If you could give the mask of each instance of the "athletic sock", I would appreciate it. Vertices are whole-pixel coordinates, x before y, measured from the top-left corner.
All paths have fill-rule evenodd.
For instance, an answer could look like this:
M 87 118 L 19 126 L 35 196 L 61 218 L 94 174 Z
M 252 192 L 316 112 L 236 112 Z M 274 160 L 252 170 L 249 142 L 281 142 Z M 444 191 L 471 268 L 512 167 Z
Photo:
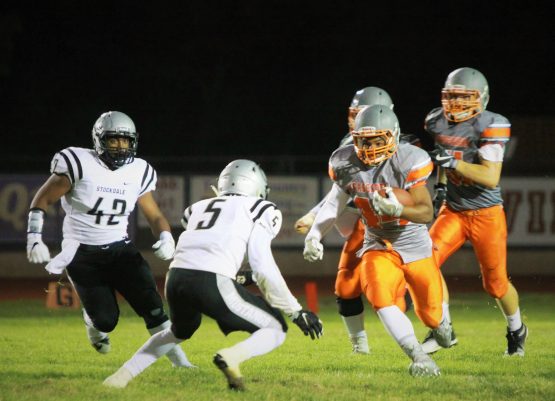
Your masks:
M 506 318 L 509 331 L 515 331 L 519 330 L 522 326 L 522 322 L 521 317 L 520 310 L 518 307 L 517 310 L 513 315 L 507 316 L 506 314 Z
M 195 366 L 191 364 L 187 358 L 187 356 L 179 345 L 176 345 L 172 348 L 166 352 L 166 357 L 172 362 L 173 366 L 178 367 L 191 367 Z M 148 329 L 149 333 L 152 335 L 160 332 L 164 330 L 169 330 L 171 326 L 171 322 L 168 320 L 156 327 Z M 176 344 L 182 341 L 174 337 L 177 341 Z
M 178 345 L 182 340 L 176 338 L 169 328 L 166 329 L 155 334 L 148 340 L 143 345 L 123 366 L 135 377 L 157 360 L 159 358 Z M 191 364 L 187 361 L 188 366 L 192 366 Z

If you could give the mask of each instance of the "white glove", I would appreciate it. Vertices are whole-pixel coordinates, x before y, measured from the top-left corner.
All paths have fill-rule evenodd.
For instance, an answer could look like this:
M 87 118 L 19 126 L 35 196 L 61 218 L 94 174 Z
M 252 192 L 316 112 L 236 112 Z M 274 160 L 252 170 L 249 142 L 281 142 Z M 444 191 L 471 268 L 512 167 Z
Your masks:
M 307 238 L 305 241 L 305 245 L 303 253 L 304 259 L 310 262 L 313 262 L 318 260 L 322 260 L 323 256 L 323 246 L 318 239 L 314 238 Z
M 373 192 L 372 203 L 374 209 L 378 215 L 383 216 L 388 216 L 399 217 L 402 212 L 404 207 L 398 200 L 393 192 L 392 187 L 386 187 L 385 190 L 388 197 L 386 198 L 381 196 L 377 191 Z
M 38 233 L 27 233 L 27 257 L 30 263 L 44 263 L 50 261 L 50 253 L 48 248 L 42 240 L 42 234 Z
M 159 258 L 163 260 L 167 260 L 172 259 L 175 252 L 175 242 L 173 238 L 171 233 L 167 231 L 163 231 L 160 235 L 160 240 L 155 243 L 152 247 L 155 255 Z
M 311 227 L 316 217 L 314 213 L 310 212 L 305 215 L 296 221 L 294 227 L 297 233 L 305 235 L 306 234 L 307 234 Z

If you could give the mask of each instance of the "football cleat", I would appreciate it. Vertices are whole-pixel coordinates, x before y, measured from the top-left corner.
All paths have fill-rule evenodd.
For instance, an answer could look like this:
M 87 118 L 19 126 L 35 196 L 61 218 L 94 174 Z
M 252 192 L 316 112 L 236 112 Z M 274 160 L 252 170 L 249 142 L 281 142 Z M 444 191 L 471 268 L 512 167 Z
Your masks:
M 525 344 L 528 334 L 528 330 L 526 325 L 522 324 L 521 328 L 515 331 L 509 331 L 507 328 L 507 333 L 506 337 L 508 342 L 508 347 L 504 355 L 507 356 L 518 356 L 523 357 L 525 353 L 524 348 Z
M 423 353 L 416 356 L 413 361 L 409 366 L 409 372 L 411 376 L 417 377 L 434 376 L 438 376 L 441 374 L 438 366 L 427 354 Z
M 96 351 L 102 354 L 106 354 L 110 352 L 111 348 L 109 337 L 105 337 L 99 341 L 91 344 Z
M 370 349 L 368 344 L 368 340 L 366 334 L 361 336 L 350 337 L 350 339 L 352 346 L 352 350 L 353 354 L 370 354 Z
M 442 347 L 447 348 L 451 346 L 452 332 L 452 325 L 447 319 L 443 319 L 437 328 L 432 330 L 432 334 L 438 344 Z
M 457 344 L 458 340 L 455 333 L 453 329 L 451 329 L 451 339 L 449 347 L 444 347 L 440 346 L 434 337 L 434 334 L 432 330 L 428 332 L 422 344 L 422 348 L 426 354 L 432 354 L 438 351 L 443 348 L 449 348 Z
M 219 353 L 214 355 L 213 362 L 222 372 L 226 377 L 228 384 L 229 389 L 236 391 L 244 391 L 245 389 L 243 378 L 239 369 L 239 366 L 231 366 L 221 354 Z
M 125 388 L 129 382 L 133 379 L 133 377 L 129 370 L 122 366 L 119 370 L 104 380 L 103 385 L 107 387 L 116 388 Z

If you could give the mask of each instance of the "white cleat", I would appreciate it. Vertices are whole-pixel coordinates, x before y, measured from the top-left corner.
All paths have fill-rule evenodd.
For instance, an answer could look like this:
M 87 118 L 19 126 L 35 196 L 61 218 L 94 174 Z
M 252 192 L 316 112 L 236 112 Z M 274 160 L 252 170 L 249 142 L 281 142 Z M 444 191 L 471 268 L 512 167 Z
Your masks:
M 368 340 L 366 335 L 361 336 L 351 337 L 350 336 L 350 340 L 352 344 L 352 350 L 353 354 L 362 354 L 366 355 L 370 354 L 370 349 L 368 344 Z
M 441 374 L 439 368 L 435 362 L 426 354 L 423 354 L 416 357 L 414 361 L 410 364 L 409 368 L 409 372 L 411 376 L 415 377 L 419 377 L 438 376 Z
M 432 334 L 438 345 L 444 348 L 448 348 L 451 346 L 452 338 L 452 325 L 447 319 L 443 319 L 437 328 L 432 330 Z
M 422 344 L 422 348 L 426 354 L 432 354 L 440 350 L 445 347 L 440 346 L 434 337 L 432 330 L 430 330 L 426 336 Z M 451 332 L 451 340 L 448 348 L 452 347 L 458 343 L 458 339 L 457 338 L 454 329 Z
M 129 382 L 133 379 L 133 377 L 129 370 L 122 366 L 113 374 L 104 380 L 103 385 L 107 387 L 114 388 L 125 388 Z

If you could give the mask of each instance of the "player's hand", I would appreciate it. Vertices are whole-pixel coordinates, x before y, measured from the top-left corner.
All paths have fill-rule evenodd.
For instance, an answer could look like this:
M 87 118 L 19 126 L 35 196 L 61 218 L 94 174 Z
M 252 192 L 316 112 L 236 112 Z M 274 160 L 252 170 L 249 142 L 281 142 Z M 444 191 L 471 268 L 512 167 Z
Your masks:
M 444 203 L 446 199 L 447 191 L 446 185 L 442 183 L 439 183 L 434 186 L 433 206 L 434 208 L 434 217 L 437 217 L 440 209 Z
M 446 149 L 436 144 L 436 149 L 428 153 L 433 161 L 439 167 L 451 169 L 455 169 L 457 164 L 458 164 L 458 160 L 452 155 L 447 152 Z
M 170 232 L 164 230 L 160 235 L 160 240 L 155 243 L 152 247 L 155 255 L 159 258 L 163 260 L 168 260 L 172 258 L 175 252 L 175 242 Z
M 294 227 L 297 233 L 305 235 L 310 229 L 315 219 L 315 214 L 311 212 L 310 212 L 305 215 L 296 221 Z
M 235 279 L 237 283 L 243 286 L 248 286 L 254 283 L 254 281 L 252 271 L 248 270 L 243 270 L 245 271 L 239 271 L 237 274 Z
M 320 241 L 315 238 L 307 238 L 305 241 L 305 245 L 304 249 L 303 254 L 304 259 L 310 262 L 313 262 L 318 260 L 322 260 L 323 256 L 323 246 Z
M 393 191 L 391 187 L 386 187 L 385 190 L 388 197 L 382 197 L 378 191 L 374 191 L 372 197 L 372 204 L 374 209 L 378 215 L 382 216 L 386 216 L 399 217 L 402 213 L 404 207 L 398 200 Z
M 46 244 L 42 240 L 42 235 L 38 233 L 28 233 L 27 236 L 27 247 L 26 245 L 27 253 L 27 257 L 30 263 L 45 263 L 50 261 L 50 253 L 48 248 Z
M 299 310 L 301 311 L 294 312 L 291 316 L 292 321 L 299 327 L 304 334 L 306 336 L 310 335 L 311 339 L 320 338 L 323 334 L 323 324 L 316 314 L 310 311 L 306 310 Z

